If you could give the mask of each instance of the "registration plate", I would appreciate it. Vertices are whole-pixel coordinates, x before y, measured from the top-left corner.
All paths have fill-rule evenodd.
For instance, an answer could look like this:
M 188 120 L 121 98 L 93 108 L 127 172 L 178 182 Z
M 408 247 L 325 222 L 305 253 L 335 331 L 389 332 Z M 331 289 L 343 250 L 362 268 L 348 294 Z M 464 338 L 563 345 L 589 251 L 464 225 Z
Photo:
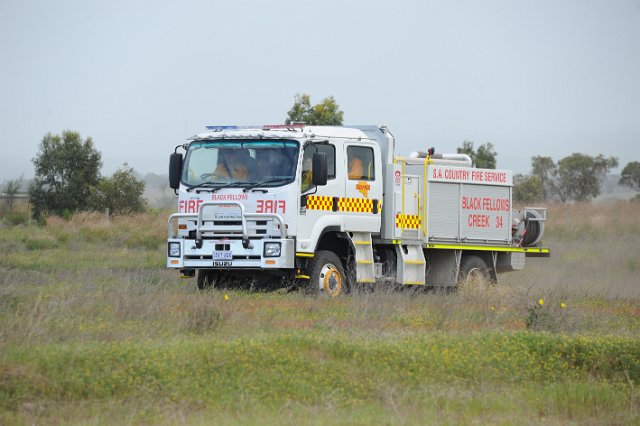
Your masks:
M 232 260 L 232 252 L 230 251 L 214 251 L 212 256 L 213 260 Z
M 213 261 L 213 266 L 216 267 L 231 267 L 232 265 L 232 261 Z

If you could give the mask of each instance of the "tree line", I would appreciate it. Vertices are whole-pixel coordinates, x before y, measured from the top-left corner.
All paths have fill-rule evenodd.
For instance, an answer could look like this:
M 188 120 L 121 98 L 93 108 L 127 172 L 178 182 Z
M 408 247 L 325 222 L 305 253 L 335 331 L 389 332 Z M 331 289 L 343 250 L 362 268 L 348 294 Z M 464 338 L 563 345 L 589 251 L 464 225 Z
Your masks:
M 597 197 L 600 193 L 603 180 L 610 171 L 619 165 L 617 157 L 606 157 L 602 154 L 591 156 L 581 153 L 574 153 L 555 162 L 551 157 L 535 156 L 531 158 L 531 172 L 527 174 L 518 174 L 514 176 L 514 186 L 513 195 L 514 201 L 527 202 L 546 202 L 559 201 L 564 203 L 570 201 L 585 202 Z M 293 106 L 289 111 L 286 123 L 303 123 L 313 125 L 342 125 L 343 114 L 333 97 L 326 98 L 316 105 L 311 105 L 310 96 L 306 94 L 297 94 Z M 469 155 L 475 167 L 493 169 L 497 166 L 497 153 L 492 143 L 488 142 L 474 148 L 474 141 L 464 141 L 456 152 Z M 619 184 L 640 191 L 640 162 L 635 161 L 627 164 L 622 171 Z
M 109 177 L 102 176 L 100 170 L 102 165 L 101 154 L 95 147 L 91 136 L 83 139 L 77 131 L 66 130 L 60 135 L 48 133 L 43 137 L 38 152 L 32 161 L 35 168 L 35 177 L 29 188 L 29 198 L 34 218 L 38 219 L 44 215 L 56 215 L 66 217 L 77 211 L 104 211 L 108 209 L 111 213 L 122 214 L 144 211 L 146 206 L 143 196 L 145 184 L 126 163 Z
M 35 219 L 51 214 L 67 216 L 77 211 L 93 210 L 124 214 L 145 211 L 146 205 L 143 195 L 145 184 L 126 163 L 112 175 L 107 177 L 101 175 L 100 170 L 102 166 L 101 154 L 95 147 L 91 136 L 83 139 L 78 131 L 65 130 L 60 135 L 48 133 L 43 137 L 38 152 L 32 161 L 35 167 L 35 177 L 27 192 Z M 609 171 L 619 165 L 618 158 L 601 155 L 591 156 L 581 153 L 574 153 L 555 162 L 550 156 L 532 156 L 530 173 L 514 175 L 513 201 L 530 203 L 535 202 L 569 201 L 584 202 L 599 196 L 603 180 Z M 333 97 L 324 98 L 320 103 L 312 105 L 310 96 L 306 94 L 297 94 L 285 120 L 286 124 L 304 123 L 311 125 L 342 125 L 344 114 Z M 473 141 L 464 141 L 456 152 L 469 155 L 475 167 L 495 169 L 497 165 L 497 153 L 492 143 L 487 142 L 475 148 Z M 622 171 L 619 183 L 640 192 L 640 162 L 634 161 L 627 164 Z M 7 193 L 15 192 L 14 181 L 10 181 Z

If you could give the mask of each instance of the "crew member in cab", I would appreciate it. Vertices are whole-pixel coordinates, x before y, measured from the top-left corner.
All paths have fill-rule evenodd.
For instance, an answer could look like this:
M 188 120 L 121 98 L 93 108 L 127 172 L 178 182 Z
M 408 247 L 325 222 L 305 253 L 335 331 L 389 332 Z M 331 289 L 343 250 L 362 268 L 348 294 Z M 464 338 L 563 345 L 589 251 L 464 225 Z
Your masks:
M 306 158 L 303 162 L 301 191 L 304 192 L 311 188 L 312 184 L 312 158 Z
M 354 153 L 349 153 L 351 154 L 349 159 L 348 168 L 348 175 L 349 179 L 356 180 L 362 179 L 364 171 L 362 160 Z
M 237 181 L 250 181 L 250 172 L 251 166 L 255 160 L 250 155 L 247 149 L 239 149 L 225 152 L 220 151 L 220 158 L 219 163 L 214 172 L 215 177 L 220 177 Z

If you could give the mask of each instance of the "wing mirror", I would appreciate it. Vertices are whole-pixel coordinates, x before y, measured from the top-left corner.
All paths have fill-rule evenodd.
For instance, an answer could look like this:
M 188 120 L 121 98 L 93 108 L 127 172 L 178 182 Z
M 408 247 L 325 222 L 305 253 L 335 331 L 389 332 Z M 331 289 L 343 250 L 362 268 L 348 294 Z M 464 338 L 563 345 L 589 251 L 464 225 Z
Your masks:
M 328 170 L 327 157 L 326 153 L 314 153 L 312 159 L 312 184 L 315 186 L 322 186 L 327 184 Z
M 171 188 L 175 190 L 179 188 L 183 162 L 183 158 L 181 153 L 174 153 L 170 155 L 169 172 L 169 184 Z

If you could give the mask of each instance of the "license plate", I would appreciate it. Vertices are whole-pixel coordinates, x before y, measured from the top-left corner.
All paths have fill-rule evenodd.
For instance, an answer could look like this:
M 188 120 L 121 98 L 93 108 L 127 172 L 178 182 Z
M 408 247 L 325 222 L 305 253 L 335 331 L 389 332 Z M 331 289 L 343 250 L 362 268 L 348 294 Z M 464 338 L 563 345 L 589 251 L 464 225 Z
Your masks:
M 230 251 L 214 251 L 212 256 L 213 260 L 231 260 L 232 258 L 232 252 Z
M 213 266 L 216 267 L 231 267 L 232 265 L 232 261 L 213 261 Z

